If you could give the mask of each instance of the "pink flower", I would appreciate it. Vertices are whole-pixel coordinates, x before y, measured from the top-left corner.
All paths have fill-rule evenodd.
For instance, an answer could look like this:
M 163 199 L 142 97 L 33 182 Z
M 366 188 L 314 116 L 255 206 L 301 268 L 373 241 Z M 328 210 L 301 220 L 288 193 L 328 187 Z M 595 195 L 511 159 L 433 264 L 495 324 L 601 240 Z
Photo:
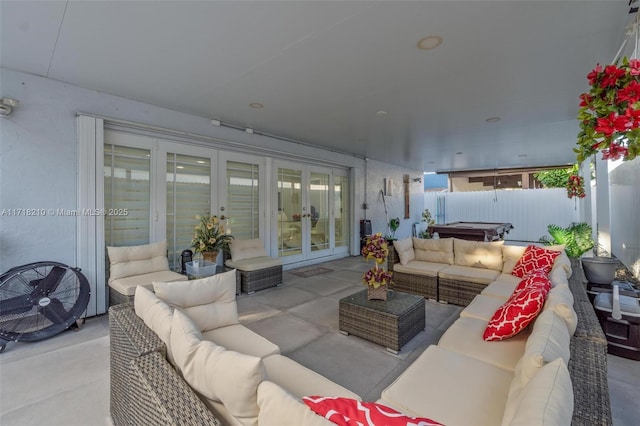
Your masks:
M 640 60 L 636 59 L 633 59 L 629 61 L 629 65 L 630 71 L 629 71 L 631 75 L 640 75 Z

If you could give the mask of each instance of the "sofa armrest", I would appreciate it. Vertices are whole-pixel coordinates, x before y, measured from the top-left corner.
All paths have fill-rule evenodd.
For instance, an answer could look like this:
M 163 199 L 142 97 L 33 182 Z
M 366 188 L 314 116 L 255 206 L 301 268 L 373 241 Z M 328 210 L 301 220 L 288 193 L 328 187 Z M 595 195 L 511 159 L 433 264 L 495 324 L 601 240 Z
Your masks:
M 130 365 L 130 374 L 128 378 L 130 417 L 122 424 L 151 425 L 216 425 L 221 424 L 192 390 L 160 353 L 154 352 L 131 360 Z M 114 423 L 118 423 L 114 417 Z

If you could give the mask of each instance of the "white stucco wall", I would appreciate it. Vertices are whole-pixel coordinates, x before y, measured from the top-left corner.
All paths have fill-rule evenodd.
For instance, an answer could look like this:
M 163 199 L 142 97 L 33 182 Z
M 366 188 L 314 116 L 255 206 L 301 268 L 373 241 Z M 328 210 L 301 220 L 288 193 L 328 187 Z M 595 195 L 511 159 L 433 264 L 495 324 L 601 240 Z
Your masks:
M 609 173 L 610 197 L 611 206 L 610 210 L 611 218 L 611 246 L 613 254 L 617 257 L 633 272 L 636 277 L 640 277 L 640 157 L 632 161 L 624 162 Z
M 237 142 L 250 146 L 263 146 L 280 153 L 292 153 L 351 168 L 353 172 L 354 244 L 358 241 L 358 219 L 362 216 L 361 205 L 364 199 L 364 160 L 350 156 L 254 134 L 254 136 L 231 128 L 211 126 L 209 119 L 186 114 L 81 88 L 44 78 L 0 68 L 0 81 L 1 95 L 18 99 L 21 104 L 11 115 L 0 119 L 0 210 L 5 209 L 5 214 L 0 217 L 0 273 L 12 267 L 35 261 L 48 260 L 74 265 L 76 257 L 76 218 L 67 216 L 11 216 L 12 209 L 75 209 L 77 205 L 78 172 L 77 161 L 78 144 L 76 116 L 79 112 L 150 125 Z
M 383 236 L 387 234 L 387 221 L 385 215 L 381 192 L 383 188 L 385 178 L 392 180 L 392 196 L 384 196 L 389 219 L 396 217 L 400 218 L 400 226 L 394 236 L 399 239 L 412 235 L 412 223 L 421 221 L 421 214 L 424 209 L 424 191 L 422 182 L 414 182 L 410 179 L 410 219 L 404 219 L 404 195 L 403 176 L 408 173 L 411 179 L 417 177 L 423 178 L 423 171 L 411 170 L 369 159 L 367 163 L 366 171 L 367 201 L 369 207 L 366 211 L 366 219 L 372 220 L 372 233 L 381 232 Z

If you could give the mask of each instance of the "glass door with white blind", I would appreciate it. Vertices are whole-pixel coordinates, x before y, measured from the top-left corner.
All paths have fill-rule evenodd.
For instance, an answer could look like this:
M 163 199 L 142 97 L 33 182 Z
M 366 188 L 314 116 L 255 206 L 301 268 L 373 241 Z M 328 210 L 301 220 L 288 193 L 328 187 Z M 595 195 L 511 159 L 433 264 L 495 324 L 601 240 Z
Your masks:
M 270 248 L 268 242 L 264 240 L 263 223 L 265 199 L 264 194 L 263 176 L 264 172 L 262 165 L 264 160 L 262 158 L 239 154 L 229 153 L 220 153 L 220 160 L 218 181 L 220 185 L 218 191 L 219 216 L 224 219 L 228 231 L 237 239 L 249 239 L 262 238 L 266 249 Z
M 114 132 L 106 132 L 104 148 L 104 207 L 106 211 L 118 211 L 124 213 L 117 215 L 104 215 L 105 246 L 129 246 L 149 243 L 151 231 L 151 206 L 152 182 L 151 178 L 152 166 L 151 151 L 152 139 L 150 138 L 118 134 Z M 120 145 L 126 142 L 128 146 Z
M 212 169 L 210 156 L 198 156 L 166 152 L 166 232 L 169 266 L 174 270 L 180 270 L 182 251 L 190 248 L 195 226 L 197 224 L 196 215 L 211 215 L 211 179 Z

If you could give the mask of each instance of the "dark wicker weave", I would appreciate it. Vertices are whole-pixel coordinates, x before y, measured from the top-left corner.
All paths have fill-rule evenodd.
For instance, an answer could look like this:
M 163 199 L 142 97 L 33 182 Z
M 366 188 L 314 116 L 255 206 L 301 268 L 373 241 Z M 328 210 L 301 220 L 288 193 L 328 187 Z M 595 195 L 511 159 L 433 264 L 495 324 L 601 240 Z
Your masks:
M 354 294 L 341 299 L 339 303 L 339 331 L 357 336 L 381 345 L 395 352 L 400 351 L 402 347 L 417 334 L 425 328 L 425 301 L 423 297 L 393 291 L 389 291 L 387 301 L 367 300 L 367 290 L 363 290 Z
M 397 252 L 394 247 L 393 244 L 388 244 L 388 249 L 389 251 L 387 259 L 387 270 L 389 271 L 393 271 L 393 267 L 395 264 L 400 262 L 399 256 L 398 256 Z
M 431 277 L 394 271 L 393 273 L 392 282 L 389 286 L 391 289 L 407 293 L 417 294 L 429 299 L 438 300 L 438 280 L 437 276 Z
M 121 304 L 110 308 L 109 313 L 110 335 L 110 387 L 111 391 L 110 410 L 114 425 L 219 425 L 218 421 L 166 360 L 166 347 L 160 339 L 135 313 L 131 304 Z
M 438 300 L 444 302 L 450 303 L 463 306 L 467 306 L 483 289 L 487 287 L 487 284 L 482 284 L 439 277 L 438 280 Z
M 581 338 L 573 337 L 571 341 L 571 357 L 568 367 L 573 385 L 574 399 L 574 409 L 572 425 L 612 425 L 606 370 L 607 360 L 607 348 L 600 343 Z
M 254 292 L 279 285 L 283 282 L 282 265 L 271 267 L 254 271 L 241 271 L 239 270 L 241 278 L 241 287 L 242 291 L 250 294 Z
M 122 294 L 110 287 L 109 288 L 109 304 L 110 306 L 128 303 L 133 303 L 134 299 L 134 295 L 127 296 Z
M 571 339 L 571 356 L 569 364 L 569 369 L 572 381 L 574 394 L 574 409 L 572 425 L 611 425 L 612 421 L 607 376 L 607 343 L 606 338 L 586 293 L 584 276 L 579 262 L 572 261 L 573 274 L 569 279 L 569 285 L 574 297 L 574 309 L 578 318 L 577 330 Z

